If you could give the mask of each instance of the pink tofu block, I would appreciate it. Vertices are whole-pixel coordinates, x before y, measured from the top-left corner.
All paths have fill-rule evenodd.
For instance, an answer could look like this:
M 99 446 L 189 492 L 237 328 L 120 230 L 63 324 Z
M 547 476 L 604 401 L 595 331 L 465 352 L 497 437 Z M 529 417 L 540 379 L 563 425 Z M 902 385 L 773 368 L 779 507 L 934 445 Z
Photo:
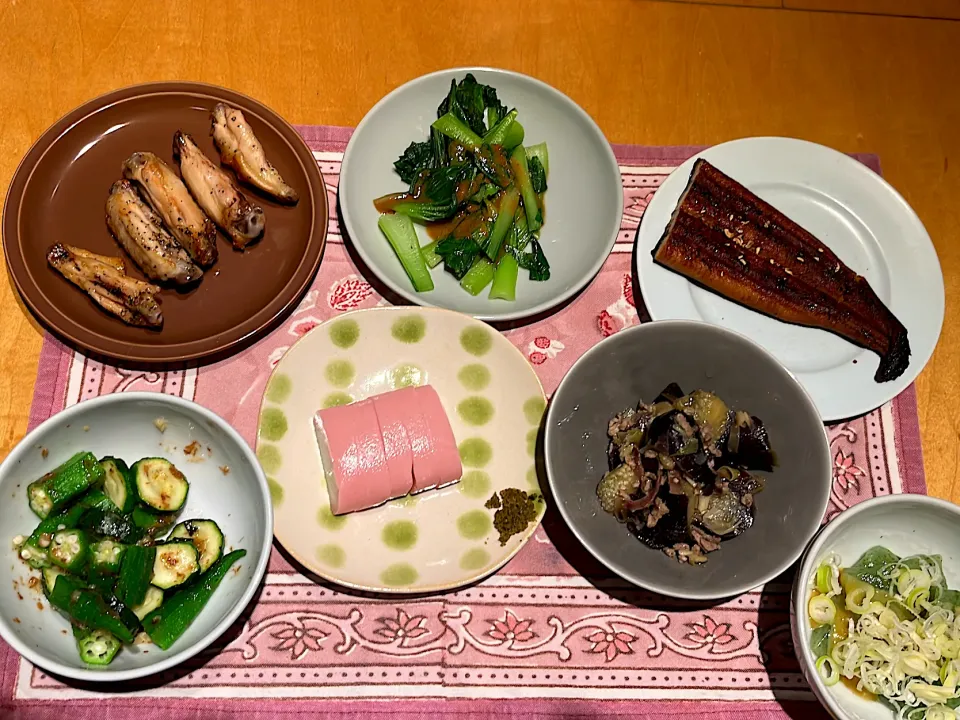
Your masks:
M 389 498 L 401 497 L 411 492 L 413 485 L 413 453 L 406 426 L 408 420 L 414 412 L 413 407 L 415 400 L 415 388 L 404 388 L 399 390 L 382 394 L 374 397 L 373 402 L 383 439 L 388 470 L 390 475 Z
M 314 420 L 317 439 L 323 458 L 332 513 L 338 515 L 375 506 L 390 498 L 391 476 L 387 461 L 383 437 L 381 433 L 374 404 L 370 399 L 356 403 L 318 411 Z
M 462 467 L 455 437 L 439 397 L 431 386 L 413 388 L 413 410 L 407 429 L 413 453 L 413 492 L 418 492 L 451 483 L 460 479 L 462 475 Z

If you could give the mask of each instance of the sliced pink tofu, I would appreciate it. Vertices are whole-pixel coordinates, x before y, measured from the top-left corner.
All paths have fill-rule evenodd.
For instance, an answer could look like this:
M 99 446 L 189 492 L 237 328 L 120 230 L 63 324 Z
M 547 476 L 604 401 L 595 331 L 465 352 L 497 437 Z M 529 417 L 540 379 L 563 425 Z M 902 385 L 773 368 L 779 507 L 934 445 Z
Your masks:
M 406 425 L 411 416 L 416 399 L 415 388 L 405 388 L 376 396 L 372 398 L 383 439 L 387 466 L 390 477 L 389 490 L 389 498 L 400 497 L 411 492 L 413 485 L 413 456 L 411 444 Z
M 449 484 L 460 479 L 462 475 L 462 467 L 456 441 L 448 418 L 437 393 L 431 386 L 414 387 L 409 420 L 406 427 L 413 454 L 413 493 Z
M 324 465 L 332 514 L 338 515 L 372 507 L 382 503 L 391 497 L 390 490 L 392 486 L 391 474 L 387 461 L 384 443 L 374 404 L 370 399 L 351 404 L 319 411 L 314 418 L 315 430 Z

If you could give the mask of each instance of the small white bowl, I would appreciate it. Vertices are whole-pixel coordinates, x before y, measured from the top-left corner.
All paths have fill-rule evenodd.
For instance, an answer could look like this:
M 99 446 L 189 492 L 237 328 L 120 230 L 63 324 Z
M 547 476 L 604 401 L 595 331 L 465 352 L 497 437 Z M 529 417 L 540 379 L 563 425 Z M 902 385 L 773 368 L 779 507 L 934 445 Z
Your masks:
M 535 315 L 569 299 L 589 283 L 608 256 L 619 232 L 623 207 L 623 191 L 618 163 L 603 133 L 586 112 L 565 95 L 539 80 L 514 72 L 487 68 L 458 68 L 431 73 L 408 82 L 385 96 L 369 111 L 354 132 L 344 154 L 339 181 L 340 204 L 345 228 L 357 252 L 372 272 L 394 292 L 415 304 L 448 308 L 483 320 L 502 321 Z M 464 291 L 453 276 L 438 268 L 432 271 L 436 289 L 425 293 L 416 293 L 390 245 L 377 226 L 379 215 L 373 204 L 374 198 L 408 189 L 392 166 L 411 142 L 427 140 L 438 107 L 448 93 L 452 78 L 458 81 L 471 72 L 478 82 L 494 86 L 503 105 L 518 109 L 518 119 L 525 129 L 525 144 L 547 143 L 549 155 L 548 189 L 545 198 L 546 219 L 540 241 L 551 267 L 551 279 L 533 283 L 521 272 L 515 302 L 488 299 L 486 291 L 475 297 Z M 429 241 L 423 228 L 418 229 L 422 245 Z
M 837 720 L 894 720 L 896 714 L 880 702 L 865 699 L 841 683 L 827 688 L 814 667 L 816 659 L 811 652 L 810 641 L 811 629 L 807 620 L 807 604 L 814 574 L 823 560 L 831 553 L 839 554 L 843 566 L 852 565 L 867 549 L 879 545 L 902 557 L 917 554 L 938 554 L 942 556 L 944 573 L 947 581 L 953 588 L 960 585 L 960 507 L 945 501 L 921 495 L 892 495 L 873 498 L 857 505 L 841 514 L 821 530 L 807 550 L 794 583 L 791 606 L 791 626 L 794 646 L 804 675 L 819 701 Z
M 85 681 L 126 681 L 169 669 L 205 649 L 236 621 L 253 596 L 265 572 L 272 542 L 273 514 L 267 482 L 252 450 L 229 424 L 214 413 L 194 403 L 164 394 L 139 392 L 107 395 L 72 406 L 39 425 L 16 446 L 0 467 L 0 547 L 5 547 L 6 562 L 0 562 L 0 636 L 24 657 L 54 674 Z M 153 645 L 125 646 L 107 669 L 92 669 L 80 660 L 68 621 L 48 604 L 36 582 L 31 589 L 29 579 L 38 575 L 18 559 L 11 540 L 16 535 L 29 535 L 39 521 L 27 505 L 26 486 L 80 450 L 89 450 L 99 457 L 112 454 L 131 464 L 144 456 L 166 457 L 185 473 L 191 485 L 180 519 L 209 518 L 217 522 L 225 534 L 225 551 L 243 548 L 248 554 L 237 563 L 238 571 L 228 573 L 202 612 L 169 651 L 163 651 Z M 200 445 L 196 456 L 186 456 L 183 448 L 195 441 Z M 168 423 L 163 434 L 153 422 L 160 417 Z

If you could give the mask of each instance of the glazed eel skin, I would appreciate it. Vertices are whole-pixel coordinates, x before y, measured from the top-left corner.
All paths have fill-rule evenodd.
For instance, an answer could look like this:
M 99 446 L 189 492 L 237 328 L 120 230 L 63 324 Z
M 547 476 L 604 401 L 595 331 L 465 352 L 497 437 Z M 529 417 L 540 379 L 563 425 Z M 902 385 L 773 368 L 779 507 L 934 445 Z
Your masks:
M 881 361 L 873 379 L 878 382 L 894 381 L 909 366 L 910 348 L 906 328 L 879 299 L 866 280 L 846 266 L 824 243 L 704 159 L 696 160 L 687 185 L 661 239 L 651 254 L 657 263 L 726 298 L 784 322 L 827 330 L 879 355 Z

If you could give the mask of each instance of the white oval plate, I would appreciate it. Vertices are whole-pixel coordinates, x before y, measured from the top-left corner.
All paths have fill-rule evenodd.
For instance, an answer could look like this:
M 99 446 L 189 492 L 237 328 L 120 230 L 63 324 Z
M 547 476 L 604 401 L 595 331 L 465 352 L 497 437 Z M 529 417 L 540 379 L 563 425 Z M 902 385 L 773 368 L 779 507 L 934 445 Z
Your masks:
M 437 309 L 384 307 L 352 312 L 330 320 L 307 333 L 284 355 L 270 378 L 261 407 L 257 451 L 274 494 L 275 537 L 294 558 L 320 576 L 346 587 L 380 593 L 424 593 L 456 588 L 495 572 L 520 550 L 538 526 L 546 506 L 540 501 L 537 519 L 502 545 L 491 523 L 494 513 L 483 506 L 493 493 L 509 488 L 540 492 L 533 458 L 537 435 L 546 400 L 538 378 L 522 354 L 501 333 L 467 316 Z M 328 493 L 312 423 L 316 410 L 374 395 L 409 384 L 429 384 L 435 388 L 449 418 L 463 458 L 464 477 L 458 484 L 391 501 L 379 507 L 339 517 L 330 514 Z M 492 451 L 486 459 L 476 449 Z
M 637 274 L 643 298 L 653 320 L 682 319 L 707 321 L 744 334 L 765 347 L 792 372 L 812 396 L 824 421 L 829 422 L 863 414 L 887 402 L 909 386 L 927 363 L 938 341 L 944 315 L 944 284 L 936 251 L 921 221 L 903 198 L 881 177 L 851 157 L 819 145 L 793 138 L 745 138 L 715 146 L 686 161 L 667 178 L 647 207 L 637 237 Z M 893 382 L 877 383 L 873 378 L 879 363 L 878 356 L 828 332 L 784 323 L 755 312 L 695 285 L 682 276 L 653 263 L 652 254 L 687 183 L 694 160 L 703 157 L 821 239 L 853 270 L 865 277 L 879 297 L 908 330 L 912 354 L 908 370 Z
M 456 310 L 484 320 L 504 321 L 538 314 L 572 297 L 592 280 L 611 251 L 619 230 L 623 207 L 623 193 L 618 164 L 609 144 L 593 120 L 569 98 L 541 81 L 514 72 L 483 68 L 465 68 L 440 71 L 415 79 L 389 93 L 369 111 L 354 132 L 344 154 L 339 183 L 340 203 L 346 232 L 363 261 L 376 276 L 394 292 L 413 303 Z M 550 165 L 541 243 L 552 269 L 549 281 L 533 282 L 521 271 L 515 302 L 488 299 L 486 290 L 475 298 L 464 291 L 455 278 L 438 267 L 432 272 L 436 289 L 426 293 L 415 292 L 396 255 L 377 226 L 379 215 L 372 204 L 375 197 L 407 190 L 392 166 L 411 142 L 426 140 L 439 105 L 449 91 L 451 79 L 461 80 L 469 72 L 480 82 L 495 87 L 502 102 L 509 108 L 517 107 L 526 135 L 524 144 L 548 143 Z M 425 230 L 418 228 L 422 244 L 429 242 Z

